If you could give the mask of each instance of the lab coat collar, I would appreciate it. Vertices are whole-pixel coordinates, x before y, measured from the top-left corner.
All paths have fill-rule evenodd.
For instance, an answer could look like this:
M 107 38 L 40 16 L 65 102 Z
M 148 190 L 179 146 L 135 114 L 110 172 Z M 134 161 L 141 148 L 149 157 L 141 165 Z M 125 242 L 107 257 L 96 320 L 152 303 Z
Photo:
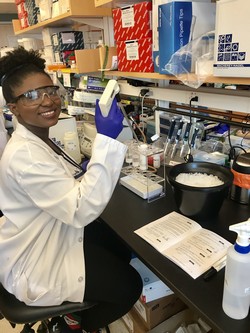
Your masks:
M 39 142 L 46 146 L 48 145 L 40 138 L 38 136 L 34 134 L 24 126 L 22 124 L 18 123 L 17 124 L 16 128 L 13 134 L 16 133 L 16 135 L 18 135 L 26 139 L 27 139 Z

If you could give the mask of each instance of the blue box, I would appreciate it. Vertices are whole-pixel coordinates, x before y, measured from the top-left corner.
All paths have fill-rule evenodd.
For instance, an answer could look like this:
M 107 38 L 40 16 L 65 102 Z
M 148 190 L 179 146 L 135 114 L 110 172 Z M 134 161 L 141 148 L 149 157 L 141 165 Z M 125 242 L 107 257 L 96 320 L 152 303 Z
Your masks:
M 158 21 L 159 31 L 159 73 L 164 74 L 171 74 L 166 70 L 166 65 L 174 53 L 189 42 L 205 33 L 215 29 L 215 15 L 216 7 L 214 3 L 191 2 L 178 1 L 159 5 Z M 181 64 L 185 69 L 186 71 L 190 72 L 192 63 L 191 55 L 184 55 L 178 66 L 175 70 L 176 72 L 181 71 Z

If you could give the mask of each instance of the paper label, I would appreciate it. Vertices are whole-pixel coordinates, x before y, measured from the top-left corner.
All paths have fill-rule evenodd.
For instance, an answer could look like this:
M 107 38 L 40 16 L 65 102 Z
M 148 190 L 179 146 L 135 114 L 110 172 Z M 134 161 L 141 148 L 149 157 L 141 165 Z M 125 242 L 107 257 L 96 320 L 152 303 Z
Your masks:
M 139 60 L 138 42 L 139 41 L 128 41 L 130 42 L 126 42 L 126 59 L 129 60 Z
M 70 73 L 63 73 L 63 85 L 66 87 L 71 87 Z
M 75 42 L 75 37 L 74 33 L 70 32 L 68 33 L 63 33 L 61 34 L 62 38 L 62 43 L 65 44 L 74 44 Z
M 134 18 L 134 7 L 132 6 L 128 8 L 128 7 L 122 9 L 122 28 L 124 28 L 133 27 L 135 23 Z
M 53 39 L 52 43 L 54 46 L 58 46 L 59 44 L 58 35 L 56 34 L 55 33 L 52 37 L 52 41 Z

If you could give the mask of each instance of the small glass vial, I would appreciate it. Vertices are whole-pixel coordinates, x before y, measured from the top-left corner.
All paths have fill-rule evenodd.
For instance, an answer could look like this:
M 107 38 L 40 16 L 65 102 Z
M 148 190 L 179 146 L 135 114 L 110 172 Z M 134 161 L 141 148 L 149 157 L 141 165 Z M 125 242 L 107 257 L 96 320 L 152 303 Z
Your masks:
M 161 164 L 161 158 L 160 154 L 154 154 L 153 157 L 153 167 L 158 168 L 160 168 Z
M 132 151 L 132 166 L 135 167 L 139 167 L 140 163 L 140 157 L 137 145 L 136 144 Z
M 132 152 L 133 142 L 130 140 L 126 141 L 123 143 L 128 146 L 127 150 L 125 158 L 125 162 L 128 164 L 131 164 L 132 162 Z

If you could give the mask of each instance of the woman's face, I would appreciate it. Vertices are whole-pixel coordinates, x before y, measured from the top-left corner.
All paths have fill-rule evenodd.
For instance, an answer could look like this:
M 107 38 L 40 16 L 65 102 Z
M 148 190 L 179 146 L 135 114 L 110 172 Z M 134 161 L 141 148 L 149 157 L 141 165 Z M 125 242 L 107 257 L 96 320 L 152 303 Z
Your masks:
M 36 133 L 37 129 L 48 128 L 54 125 L 58 122 L 58 118 L 61 111 L 61 102 L 60 97 L 49 88 L 48 93 L 46 88 L 38 91 L 41 97 L 36 101 L 31 102 L 29 98 L 23 97 L 18 98 L 14 103 L 9 103 L 10 109 L 17 118 L 19 122 L 33 132 Z M 21 96 L 23 94 L 29 91 L 37 89 L 43 87 L 49 87 L 53 86 L 52 80 L 45 74 L 41 73 L 32 73 L 24 79 L 21 86 L 17 87 L 14 91 L 15 97 Z M 35 91 L 35 96 L 37 96 L 37 92 Z

